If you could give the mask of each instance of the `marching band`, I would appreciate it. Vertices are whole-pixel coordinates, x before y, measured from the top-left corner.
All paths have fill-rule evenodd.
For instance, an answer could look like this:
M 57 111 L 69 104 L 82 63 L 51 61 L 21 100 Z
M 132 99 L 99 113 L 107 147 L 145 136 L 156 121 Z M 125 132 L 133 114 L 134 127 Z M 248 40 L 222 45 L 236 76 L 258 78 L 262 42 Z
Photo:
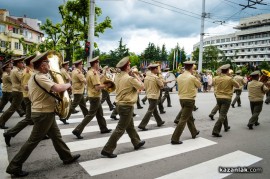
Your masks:
M 69 164 L 75 162 L 81 155 L 72 155 L 68 147 L 62 139 L 61 134 L 55 121 L 55 114 L 63 117 L 59 119 L 66 125 L 69 118 L 75 112 L 75 108 L 79 105 L 83 113 L 84 118 L 81 122 L 72 132 L 78 139 L 83 139 L 82 132 L 91 120 L 96 116 L 100 129 L 100 133 L 108 133 L 112 132 L 111 136 L 100 153 L 107 158 L 114 158 L 118 156 L 113 153 L 117 145 L 117 142 L 126 131 L 128 133 L 135 150 L 137 150 L 145 144 L 145 141 L 140 138 L 134 126 L 133 118 L 134 114 L 134 104 L 137 103 L 137 108 L 141 110 L 139 95 L 142 90 L 145 90 L 145 98 L 141 100 L 145 104 L 147 98 L 149 102 L 149 107 L 138 128 L 144 131 L 148 130 L 147 125 L 153 114 L 159 128 L 165 123 L 160 116 L 157 109 L 158 106 L 161 114 L 165 113 L 163 103 L 167 98 L 168 102 L 167 106 L 171 107 L 170 91 L 176 84 L 178 88 L 178 94 L 181 110 L 176 118 L 175 122 L 177 125 L 170 141 L 173 145 L 183 143 L 180 139 L 182 133 L 187 123 L 192 138 L 195 138 L 200 132 L 195 125 L 192 113 L 196 107 L 195 101 L 198 90 L 202 85 L 194 68 L 195 66 L 193 61 L 188 61 L 184 62 L 184 68 L 182 72 L 177 78 L 166 69 L 162 74 L 159 63 L 151 63 L 148 67 L 148 71 L 144 75 L 138 71 L 137 67 L 131 68 L 129 57 L 125 57 L 119 61 L 115 68 L 107 66 L 101 69 L 99 63 L 99 56 L 90 60 L 90 67 L 85 75 L 83 71 L 83 61 L 79 60 L 73 63 L 75 67 L 70 75 L 68 71 L 68 62 L 64 62 L 61 58 L 59 59 L 61 66 L 58 66 L 62 80 L 57 80 L 52 76 L 54 68 L 51 68 L 54 59 L 50 55 L 55 53 L 47 50 L 47 52 L 13 60 L 13 69 L 10 61 L 3 64 L 2 69 L 4 72 L 2 76 L 3 86 L 3 97 L 0 103 L 0 109 L 3 109 L 5 105 L 8 101 L 12 101 L 10 107 L 0 116 L 0 128 L 5 129 L 9 128 L 4 124 L 8 121 L 15 111 L 20 112 L 22 100 L 26 106 L 26 118 L 4 133 L 5 142 L 9 147 L 11 138 L 17 136 L 15 135 L 28 125 L 33 125 L 33 129 L 29 138 L 18 153 L 11 161 L 7 168 L 6 172 L 15 176 L 20 177 L 27 176 L 28 172 L 22 170 L 22 166 L 36 146 L 47 135 L 53 142 L 54 147 L 64 164 Z M 241 71 L 236 71 L 236 76 L 232 77 L 232 73 L 229 63 L 220 67 L 218 75 L 213 80 L 214 94 L 216 98 L 217 104 L 209 116 L 213 121 L 215 113 L 219 110 L 219 117 L 214 126 L 212 133 L 213 137 L 222 137 L 220 133 L 223 124 L 226 133 L 230 130 L 229 122 L 227 115 L 230 106 L 234 107 L 235 104 L 241 106 L 240 96 L 242 91 L 243 86 L 246 82 L 241 75 Z M 248 85 L 248 91 L 252 116 L 249 120 L 247 125 L 250 130 L 259 125 L 258 117 L 262 109 L 264 96 L 270 90 L 270 72 L 264 70 L 261 76 L 259 71 L 255 71 L 250 74 L 252 80 Z M 103 116 L 102 103 L 106 100 L 112 113 L 112 118 L 119 121 L 115 130 L 109 129 Z M 73 100 L 66 99 L 63 94 L 64 91 L 69 91 L 69 95 L 73 95 Z M 110 100 L 110 93 L 115 92 L 116 97 L 113 105 Z M 87 93 L 87 100 L 90 101 L 90 109 L 86 109 L 85 92 Z M 232 101 L 233 92 L 237 93 L 235 99 Z M 55 108 L 60 106 L 63 108 L 59 110 Z M 116 118 L 116 114 L 119 114 L 120 119 Z M 163 90 L 165 94 L 162 96 Z

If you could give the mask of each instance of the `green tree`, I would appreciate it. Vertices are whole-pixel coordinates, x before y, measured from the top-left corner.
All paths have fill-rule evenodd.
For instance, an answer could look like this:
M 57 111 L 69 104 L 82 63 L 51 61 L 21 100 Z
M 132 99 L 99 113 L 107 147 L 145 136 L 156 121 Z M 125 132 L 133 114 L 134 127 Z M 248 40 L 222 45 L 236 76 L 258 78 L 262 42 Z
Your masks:
M 260 66 L 259 64 L 259 69 L 262 70 L 264 69 L 265 70 L 269 71 L 270 69 L 270 67 L 269 62 L 268 62 L 264 60 L 265 61 L 261 62 Z
M 115 67 L 118 62 L 123 58 L 127 56 L 129 56 L 129 50 L 126 46 L 126 44 L 124 45 L 123 46 L 122 37 L 119 42 L 119 46 L 115 50 L 111 50 L 109 53 L 109 58 L 105 60 L 106 64 L 110 66 Z
M 205 47 L 203 53 L 203 68 L 208 69 L 213 69 L 213 70 L 217 69 L 219 65 L 218 61 L 219 57 L 219 55 L 223 53 L 221 50 L 220 50 L 215 46 L 210 45 L 210 46 Z

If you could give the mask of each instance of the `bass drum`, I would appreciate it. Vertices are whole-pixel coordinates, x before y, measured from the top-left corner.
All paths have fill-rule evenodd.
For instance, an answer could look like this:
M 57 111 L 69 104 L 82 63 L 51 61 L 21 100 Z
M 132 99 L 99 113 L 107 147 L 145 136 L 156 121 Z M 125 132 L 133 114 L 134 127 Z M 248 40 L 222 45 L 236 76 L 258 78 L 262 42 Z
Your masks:
M 170 83 L 166 83 L 168 84 L 166 86 L 170 88 L 173 88 L 176 84 L 176 78 L 174 74 L 170 72 L 163 72 L 162 75 L 163 76 L 165 81 L 167 82 L 167 81 L 171 81 Z

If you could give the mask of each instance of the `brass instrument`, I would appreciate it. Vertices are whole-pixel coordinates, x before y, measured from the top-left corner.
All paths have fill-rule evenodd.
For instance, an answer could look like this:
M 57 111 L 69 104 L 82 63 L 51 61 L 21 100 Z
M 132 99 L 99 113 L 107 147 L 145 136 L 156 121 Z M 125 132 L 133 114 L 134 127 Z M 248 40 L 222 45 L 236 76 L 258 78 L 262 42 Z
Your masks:
M 262 75 L 261 76 L 259 81 L 265 83 L 270 79 L 270 72 L 266 70 L 261 70 Z
M 62 75 L 60 71 L 60 68 L 63 62 L 63 58 L 62 58 L 61 54 L 55 51 L 52 50 L 47 53 L 47 60 L 48 58 L 50 68 L 49 73 L 51 76 L 54 82 L 58 84 L 65 84 Z M 71 101 L 70 97 L 67 91 L 65 91 L 63 92 L 55 93 L 55 95 L 59 97 L 63 101 L 57 101 L 56 108 L 55 106 L 55 111 L 60 118 L 62 118 L 62 119 L 67 117 L 70 109 Z
M 107 87 L 106 87 L 103 89 L 110 93 L 114 91 L 115 91 L 116 87 L 114 82 L 113 81 L 113 74 L 112 74 L 109 72 L 105 71 L 104 78 L 105 76 L 105 82 L 104 80 L 103 84 L 107 84 L 109 86 Z

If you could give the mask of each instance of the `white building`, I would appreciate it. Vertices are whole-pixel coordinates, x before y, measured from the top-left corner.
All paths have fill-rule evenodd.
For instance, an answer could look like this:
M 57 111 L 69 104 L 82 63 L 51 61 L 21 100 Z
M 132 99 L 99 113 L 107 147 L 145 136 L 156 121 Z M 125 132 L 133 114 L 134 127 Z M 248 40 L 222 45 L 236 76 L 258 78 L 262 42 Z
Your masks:
M 241 19 L 238 26 L 233 27 L 238 30 L 234 33 L 204 38 L 204 47 L 212 45 L 223 51 L 226 57 L 236 63 L 241 65 L 249 62 L 253 65 L 259 65 L 263 60 L 270 62 L 270 14 L 263 14 L 247 18 Z M 196 48 L 199 48 L 199 42 L 193 46 L 193 50 L 196 50 Z

